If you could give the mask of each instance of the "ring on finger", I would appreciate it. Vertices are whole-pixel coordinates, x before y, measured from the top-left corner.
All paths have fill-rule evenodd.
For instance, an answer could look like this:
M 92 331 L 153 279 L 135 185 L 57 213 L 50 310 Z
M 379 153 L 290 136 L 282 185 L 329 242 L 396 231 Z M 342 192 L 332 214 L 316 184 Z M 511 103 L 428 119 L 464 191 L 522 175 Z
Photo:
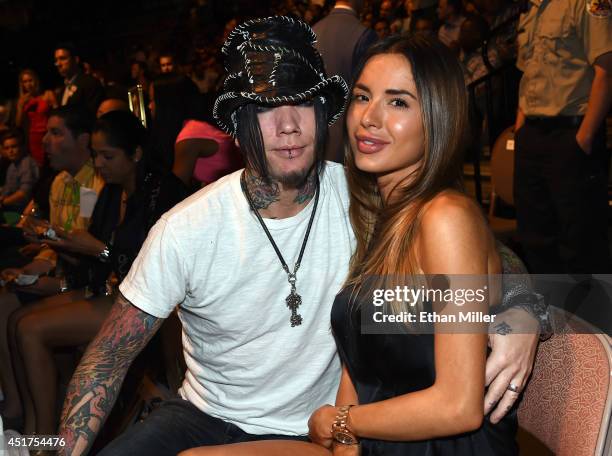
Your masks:
M 519 387 L 515 384 L 512 382 L 508 385 L 507 389 L 515 393 L 519 393 Z

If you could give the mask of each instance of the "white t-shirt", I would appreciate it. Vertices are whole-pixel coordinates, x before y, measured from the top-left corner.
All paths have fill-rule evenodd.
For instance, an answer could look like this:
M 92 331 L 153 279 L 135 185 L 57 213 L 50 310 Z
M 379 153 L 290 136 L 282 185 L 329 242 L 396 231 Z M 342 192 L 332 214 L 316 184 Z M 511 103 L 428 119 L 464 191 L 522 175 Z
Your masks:
M 300 326 L 290 327 L 291 313 L 284 302 L 291 289 L 279 259 L 241 191 L 239 171 L 225 177 L 199 191 L 163 215 L 151 231 L 120 290 L 127 299 L 140 309 L 157 317 L 166 318 L 179 303 L 179 316 L 183 324 L 183 344 L 187 370 L 180 394 L 204 412 L 232 423 L 252 434 L 302 435 L 307 433 L 307 421 L 313 410 L 326 403 L 333 403 L 340 377 L 340 366 L 330 325 L 331 306 L 347 275 L 349 259 L 354 246 L 354 238 L 348 217 L 348 193 L 343 166 L 328 161 L 321 177 L 319 204 L 297 277 L 297 292 L 303 299 L 298 312 L 304 319 Z M 314 197 L 307 207 L 292 218 L 264 220 L 291 271 L 302 244 L 314 203 Z

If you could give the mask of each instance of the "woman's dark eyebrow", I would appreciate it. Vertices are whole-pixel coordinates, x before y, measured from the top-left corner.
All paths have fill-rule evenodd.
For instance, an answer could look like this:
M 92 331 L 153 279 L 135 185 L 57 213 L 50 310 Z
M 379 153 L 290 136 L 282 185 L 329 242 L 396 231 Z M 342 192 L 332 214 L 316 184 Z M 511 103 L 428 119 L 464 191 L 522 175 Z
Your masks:
M 411 97 L 416 101 L 417 99 L 415 95 L 410 92 L 406 90 L 400 89 L 388 89 L 384 92 L 389 95 L 407 95 Z M 355 89 L 359 89 L 364 91 L 370 93 L 370 89 L 365 85 L 361 83 L 357 83 L 354 87 Z
M 384 93 L 391 95 L 407 95 L 411 97 L 416 101 L 417 99 L 415 95 L 410 92 L 406 90 L 400 89 L 387 89 Z

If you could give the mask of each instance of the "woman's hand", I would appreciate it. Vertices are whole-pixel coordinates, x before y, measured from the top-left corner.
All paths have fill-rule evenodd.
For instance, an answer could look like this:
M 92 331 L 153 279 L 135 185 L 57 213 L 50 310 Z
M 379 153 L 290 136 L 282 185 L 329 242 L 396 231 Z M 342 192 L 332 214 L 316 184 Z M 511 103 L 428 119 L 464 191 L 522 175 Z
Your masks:
M 85 230 L 73 230 L 72 232 L 68 232 L 58 227 L 53 226 L 53 228 L 60 240 L 46 240 L 46 242 L 52 249 L 65 250 L 71 252 L 95 257 L 101 253 L 106 247 L 104 243 L 97 239 Z
M 31 94 L 26 92 L 19 97 L 18 101 L 18 105 L 22 110 L 26 103 L 27 103 L 32 99 L 32 95 Z
M 309 430 L 309 437 L 312 442 L 320 445 L 326 448 L 331 448 L 333 440 L 332 433 L 332 426 L 338 411 L 337 407 L 329 405 L 324 405 L 315 411 L 311 416 L 308 422 Z
M 36 282 L 31 285 L 23 286 L 15 286 L 15 289 L 21 291 L 37 295 L 44 296 L 48 296 L 56 294 L 61 291 L 61 282 L 59 278 L 54 277 L 42 276 Z

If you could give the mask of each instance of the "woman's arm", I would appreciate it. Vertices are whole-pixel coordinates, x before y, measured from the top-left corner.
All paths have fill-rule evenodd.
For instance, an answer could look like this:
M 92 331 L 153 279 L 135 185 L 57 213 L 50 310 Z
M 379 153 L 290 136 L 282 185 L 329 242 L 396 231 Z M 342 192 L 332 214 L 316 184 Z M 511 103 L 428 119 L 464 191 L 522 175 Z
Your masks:
M 356 391 L 349 373 L 345 365 L 343 363 L 341 378 L 336 398 L 336 406 L 350 405 L 354 405 L 358 404 L 358 399 Z
M 336 398 L 336 406 L 326 405 L 322 406 L 315 411 L 311 416 L 308 423 L 309 429 L 309 437 L 312 442 L 327 448 L 331 447 L 333 438 L 332 433 L 332 426 L 341 405 L 356 405 L 358 402 L 357 394 L 347 369 L 343 364 L 341 378 Z
M 459 434 L 477 429 L 482 424 L 485 374 L 486 346 L 486 325 L 484 330 L 464 334 L 436 333 L 434 337 L 434 346 L 436 378 L 434 384 L 429 388 L 387 400 L 351 408 L 348 420 L 348 428 L 358 436 L 376 439 L 405 441 L 426 439 Z M 416 245 L 420 265 L 425 274 L 468 274 L 484 282 L 488 273 L 492 238 L 478 208 L 464 196 L 442 195 L 432 202 L 423 215 Z M 472 310 L 465 306 L 461 310 Z
M 218 146 L 217 142 L 211 139 L 186 139 L 175 144 L 175 157 L 172 172 L 187 186 L 191 185 L 191 180 L 197 159 L 213 155 L 218 150 Z

